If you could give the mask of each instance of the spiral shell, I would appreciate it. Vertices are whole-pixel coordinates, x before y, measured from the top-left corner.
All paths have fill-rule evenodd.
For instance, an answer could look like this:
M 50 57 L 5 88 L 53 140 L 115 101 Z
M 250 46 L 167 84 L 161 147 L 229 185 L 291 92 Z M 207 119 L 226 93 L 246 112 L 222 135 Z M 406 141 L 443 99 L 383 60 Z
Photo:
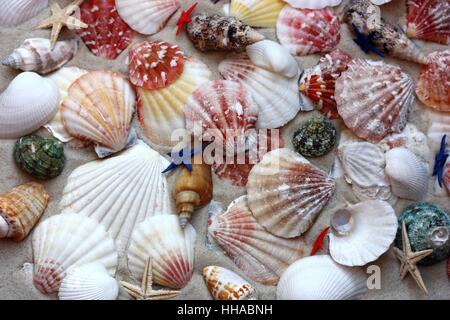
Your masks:
M 252 300 L 256 299 L 257 293 L 254 287 L 234 272 L 224 268 L 216 266 L 208 266 L 203 269 L 203 278 L 214 300 Z

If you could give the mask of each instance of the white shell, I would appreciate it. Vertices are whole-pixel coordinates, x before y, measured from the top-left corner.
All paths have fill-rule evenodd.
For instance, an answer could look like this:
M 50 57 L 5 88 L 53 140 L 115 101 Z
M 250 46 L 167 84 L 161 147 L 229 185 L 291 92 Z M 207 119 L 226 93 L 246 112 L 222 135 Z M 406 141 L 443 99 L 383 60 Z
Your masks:
M 447 141 L 450 141 L 450 113 L 446 112 L 429 111 L 428 115 L 430 122 L 430 126 L 427 133 L 428 138 L 434 147 L 438 148 L 441 142 L 443 135 L 447 134 Z
M 0 26 L 14 27 L 34 17 L 48 6 L 48 0 L 3 0 L 1 4 L 0 17 Z
M 370 0 L 373 4 L 378 5 L 383 5 L 383 4 L 391 2 L 393 0 Z
M 295 8 L 304 9 L 321 9 L 327 7 L 332 7 L 337 6 L 343 1 L 341 0 L 283 0 L 286 2 L 290 5 Z
M 11 138 L 18 138 L 31 133 L 38 129 L 52 119 L 58 111 L 59 97 L 58 89 L 54 82 L 48 79 L 43 78 L 37 74 L 32 72 L 24 72 L 15 77 L 4 92 L 0 96 L 0 139 Z
M 255 300 L 257 297 L 257 291 L 251 284 L 234 272 L 225 268 L 217 266 L 208 266 L 203 269 L 203 278 L 214 300 Z
M 339 265 L 332 260 L 330 256 L 326 255 L 317 255 L 298 260 L 287 269 L 283 274 L 277 287 L 277 300 L 346 300 L 357 299 L 366 293 L 367 289 L 366 282 L 366 278 L 362 270 L 354 268 L 350 268 Z
M 188 223 L 182 230 L 177 215 L 158 215 L 148 218 L 138 225 L 133 232 L 128 253 L 128 267 L 134 277 L 139 280 L 142 278 L 146 262 L 149 257 L 152 259 L 153 273 L 153 279 L 154 283 L 167 287 L 175 289 L 181 289 L 189 282 L 193 274 L 194 258 L 194 247 L 196 235 L 195 229 Z
M 165 177 L 161 173 L 169 163 L 158 153 L 139 140 L 136 145 L 116 156 L 101 161 L 97 160 L 81 166 L 74 170 L 69 177 L 63 192 L 63 196 L 60 204 L 63 212 L 73 211 L 93 218 L 103 225 L 115 240 L 120 253 L 126 249 L 129 238 L 136 224 L 142 221 L 147 217 L 157 214 L 171 213 L 169 193 Z
M 52 293 L 57 292 L 70 267 L 96 262 L 102 264 L 111 276 L 115 274 L 118 261 L 118 256 L 112 239 L 103 226 L 99 224 L 93 219 L 80 214 L 72 213 L 66 213 L 53 216 L 42 222 L 35 229 L 32 240 L 34 264 L 34 282 L 36 287 L 43 293 Z
M 70 269 L 61 284 L 58 294 L 59 300 L 116 300 L 119 292 L 119 287 L 118 283 L 108 272 L 102 264 L 96 263 L 91 263 L 76 267 Z
M 335 234 L 332 228 L 329 234 L 330 241 L 329 246 L 330 254 L 334 261 L 340 264 L 348 266 L 362 266 L 377 259 L 388 250 L 395 238 L 398 225 L 397 218 L 394 209 L 386 202 L 379 200 L 370 200 L 351 205 L 342 210 L 350 211 L 353 221 L 352 228 L 348 235 Z

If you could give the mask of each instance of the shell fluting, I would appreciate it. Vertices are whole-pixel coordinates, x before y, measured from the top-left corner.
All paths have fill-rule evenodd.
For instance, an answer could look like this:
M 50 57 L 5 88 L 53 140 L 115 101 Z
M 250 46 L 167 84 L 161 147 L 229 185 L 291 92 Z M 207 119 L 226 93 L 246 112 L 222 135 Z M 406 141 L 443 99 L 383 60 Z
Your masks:
M 8 1 L 4 1 L 2 4 L 2 9 L 0 12 L 0 25 L 8 27 L 14 27 L 34 17 L 42 11 L 48 6 L 48 0 L 12 0 Z
M 450 161 L 447 161 L 444 171 L 444 178 L 443 176 L 444 185 L 446 186 L 448 194 L 450 195 Z
M 230 10 L 229 15 L 233 16 L 240 20 L 244 23 L 253 27 L 257 27 L 274 28 L 280 11 L 286 4 L 281 0 L 232 0 L 230 3 Z
M 203 278 L 214 300 L 252 300 L 256 299 L 257 293 L 254 287 L 237 274 L 225 268 L 217 266 L 208 266 L 203 269 Z
M 332 7 L 337 6 L 343 1 L 341 0 L 283 0 L 286 2 L 291 6 L 294 8 L 303 9 L 322 9 L 328 7 Z

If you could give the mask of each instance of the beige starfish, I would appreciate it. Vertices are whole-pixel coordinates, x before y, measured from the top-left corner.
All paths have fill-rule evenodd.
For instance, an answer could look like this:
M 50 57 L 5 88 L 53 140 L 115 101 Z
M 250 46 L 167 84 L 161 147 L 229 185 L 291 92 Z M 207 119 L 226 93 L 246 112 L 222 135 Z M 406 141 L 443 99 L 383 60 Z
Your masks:
M 122 281 L 121 280 L 121 284 L 128 294 L 132 296 L 137 300 L 155 300 L 168 299 L 174 297 L 179 294 L 180 291 L 164 290 L 153 290 L 152 285 L 152 263 L 151 258 L 148 258 L 144 272 L 141 287 Z
M 56 43 L 62 28 L 66 26 L 69 30 L 86 28 L 89 26 L 80 20 L 76 18 L 71 16 L 79 7 L 79 5 L 85 0 L 77 0 L 73 2 L 73 3 L 62 9 L 56 2 L 52 4 L 51 9 L 52 15 L 40 23 L 37 28 L 39 29 L 52 28 L 51 35 L 51 48 L 53 49 Z
M 402 280 L 409 272 L 416 282 L 421 289 L 428 295 L 428 291 L 424 283 L 419 270 L 416 264 L 434 251 L 429 249 L 417 252 L 413 252 L 411 246 L 406 227 L 404 220 L 402 226 L 403 251 L 399 249 L 394 247 L 394 252 L 396 256 L 401 262 L 400 271 L 400 276 Z

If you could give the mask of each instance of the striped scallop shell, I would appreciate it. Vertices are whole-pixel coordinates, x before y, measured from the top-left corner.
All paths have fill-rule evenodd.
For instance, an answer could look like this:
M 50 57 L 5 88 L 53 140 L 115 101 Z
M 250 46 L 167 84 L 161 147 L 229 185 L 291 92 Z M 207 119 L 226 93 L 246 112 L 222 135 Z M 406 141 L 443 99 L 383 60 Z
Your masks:
M 231 0 L 229 10 L 229 15 L 237 18 L 246 24 L 253 27 L 257 27 L 274 28 L 280 11 L 285 5 L 284 1 L 278 0 Z
M 450 159 L 446 164 L 444 169 L 444 173 L 443 180 L 445 186 L 446 186 L 448 194 L 450 195 Z
M 337 6 L 343 1 L 341 0 L 283 0 L 294 8 L 303 9 L 322 9 L 328 7 L 332 7 Z
M 257 296 L 256 289 L 249 283 L 237 274 L 225 268 L 217 266 L 208 266 L 203 269 L 203 278 L 214 300 L 255 300 Z
M 48 0 L 6 0 L 2 1 L 0 13 L 0 26 L 10 27 L 14 27 L 32 18 L 38 14 L 45 9 L 48 5 Z
M 314 222 L 323 208 L 331 198 L 334 192 L 335 186 L 334 180 L 329 177 L 327 173 L 316 167 L 303 157 L 287 148 L 282 148 L 267 153 L 260 162 L 253 167 L 248 178 L 247 189 L 249 207 L 258 223 L 273 234 L 281 237 L 290 238 L 299 236 L 306 232 Z

